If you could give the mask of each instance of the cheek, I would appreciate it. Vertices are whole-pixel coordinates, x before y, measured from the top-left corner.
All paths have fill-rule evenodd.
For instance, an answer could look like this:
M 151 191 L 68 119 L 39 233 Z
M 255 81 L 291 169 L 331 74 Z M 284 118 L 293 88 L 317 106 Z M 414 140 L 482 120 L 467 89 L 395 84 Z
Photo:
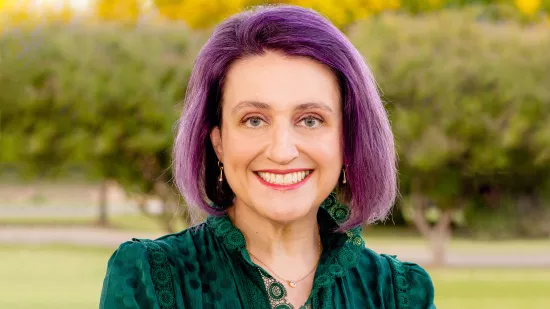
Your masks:
M 256 141 L 251 140 L 249 137 L 243 136 L 229 129 L 224 132 L 223 137 L 224 160 L 227 165 L 227 168 L 231 168 L 235 172 L 242 172 L 258 154 L 260 150 L 260 144 Z
M 343 159 L 342 143 L 339 134 L 332 134 L 323 138 L 315 139 L 306 146 L 307 150 L 307 154 L 322 168 L 324 172 L 331 174 L 338 173 L 343 163 Z

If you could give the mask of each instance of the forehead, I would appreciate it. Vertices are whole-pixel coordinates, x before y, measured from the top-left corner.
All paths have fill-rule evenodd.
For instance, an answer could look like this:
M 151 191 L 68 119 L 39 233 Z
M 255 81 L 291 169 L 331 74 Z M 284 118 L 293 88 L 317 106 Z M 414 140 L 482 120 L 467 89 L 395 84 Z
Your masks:
M 340 102 L 340 93 L 336 77 L 330 69 L 321 63 L 305 57 L 290 57 L 274 52 L 266 52 L 265 54 L 252 56 L 236 61 L 230 68 L 227 74 L 224 89 L 224 104 L 234 105 L 243 100 L 254 100 L 281 107 L 306 102 L 322 102 L 336 110 Z

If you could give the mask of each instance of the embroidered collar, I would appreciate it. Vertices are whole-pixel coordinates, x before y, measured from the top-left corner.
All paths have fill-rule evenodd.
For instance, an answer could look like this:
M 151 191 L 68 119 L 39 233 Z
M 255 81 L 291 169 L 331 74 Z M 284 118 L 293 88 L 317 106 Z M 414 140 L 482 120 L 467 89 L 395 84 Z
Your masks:
M 350 212 L 348 207 L 338 202 L 334 193 L 331 193 L 325 200 L 320 207 L 317 215 L 323 247 L 323 252 L 316 273 L 313 286 L 312 293 L 320 288 L 329 286 L 336 278 L 344 276 L 347 272 L 356 266 L 360 250 L 364 248 L 365 244 L 361 236 L 361 228 L 357 227 L 344 233 L 339 232 L 335 232 L 339 225 L 347 220 Z M 250 257 L 246 249 L 246 244 L 245 239 L 240 230 L 233 225 L 228 215 L 226 214 L 222 216 L 209 216 L 206 222 L 207 224 L 228 250 L 240 252 L 245 260 L 252 264 Z

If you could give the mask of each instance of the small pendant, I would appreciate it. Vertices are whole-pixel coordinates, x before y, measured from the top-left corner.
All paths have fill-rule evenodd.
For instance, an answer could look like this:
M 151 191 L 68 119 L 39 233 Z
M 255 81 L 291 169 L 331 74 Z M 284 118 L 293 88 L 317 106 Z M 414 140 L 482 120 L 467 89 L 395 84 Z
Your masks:
M 296 288 L 296 282 L 292 280 L 291 279 L 288 283 L 290 287 L 294 288 L 295 286 Z

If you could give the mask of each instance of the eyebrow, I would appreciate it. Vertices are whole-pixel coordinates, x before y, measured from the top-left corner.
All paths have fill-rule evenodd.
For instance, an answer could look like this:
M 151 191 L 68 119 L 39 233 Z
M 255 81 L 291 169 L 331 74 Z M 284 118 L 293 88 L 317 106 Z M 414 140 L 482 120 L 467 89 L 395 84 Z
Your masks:
M 238 104 L 232 110 L 232 114 L 236 113 L 240 110 L 247 107 L 251 107 L 268 110 L 272 108 L 270 105 L 262 102 L 256 101 L 243 101 Z M 302 111 L 312 109 L 320 109 L 332 113 L 334 112 L 329 106 L 323 103 L 311 102 L 307 102 L 309 103 L 304 103 L 300 104 L 293 109 L 296 111 Z

